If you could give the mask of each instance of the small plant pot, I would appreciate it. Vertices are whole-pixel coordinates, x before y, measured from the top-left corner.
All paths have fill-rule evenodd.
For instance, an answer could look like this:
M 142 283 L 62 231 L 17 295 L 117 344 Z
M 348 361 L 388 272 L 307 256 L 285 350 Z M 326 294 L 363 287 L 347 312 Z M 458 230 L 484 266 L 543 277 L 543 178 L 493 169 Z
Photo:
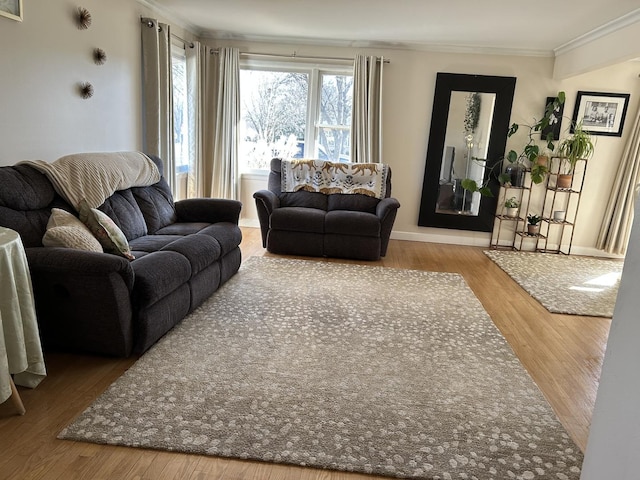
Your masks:
M 536 159 L 534 163 L 534 165 L 546 166 L 548 165 L 549 157 L 545 155 L 539 155 Z
M 553 212 L 553 220 L 557 222 L 564 222 L 566 217 L 566 213 L 567 212 L 558 210 Z
M 563 188 L 567 189 L 571 188 L 572 184 L 573 176 L 572 174 L 559 174 L 557 178 L 557 182 L 556 184 L 557 188 Z
M 518 217 L 518 207 L 507 207 L 506 210 L 506 216 L 511 218 L 515 218 Z
M 527 230 L 529 235 L 538 235 L 540 230 L 540 225 L 538 224 L 534 225 L 528 224 L 527 226 Z

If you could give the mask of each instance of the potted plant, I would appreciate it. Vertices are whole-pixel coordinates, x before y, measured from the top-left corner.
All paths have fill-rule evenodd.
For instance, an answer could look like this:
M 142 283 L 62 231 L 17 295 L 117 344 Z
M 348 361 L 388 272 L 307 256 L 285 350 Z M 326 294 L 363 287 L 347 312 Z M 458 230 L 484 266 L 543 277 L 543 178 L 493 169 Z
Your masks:
M 593 155 L 594 149 L 594 145 L 591 139 L 591 135 L 582 129 L 582 124 L 577 124 L 574 129 L 574 133 L 569 137 L 562 141 L 559 146 L 559 152 L 561 156 L 561 163 L 556 185 L 557 188 L 571 188 L 573 179 L 573 174 L 576 164 L 579 159 L 588 159 Z
M 540 228 L 540 224 L 542 217 L 538 215 L 534 214 L 529 214 L 527 217 L 528 226 L 527 224 L 527 231 L 529 235 L 538 235 Z
M 507 199 L 505 201 L 504 206 L 506 210 L 506 216 L 509 217 L 514 218 L 518 216 L 518 213 L 519 203 L 516 197 L 514 196 Z
M 551 132 L 543 139 L 545 147 L 538 145 L 538 136 L 548 127 L 559 121 L 555 113 L 565 101 L 565 92 L 560 91 L 554 99 L 547 104 L 543 117 L 531 125 L 521 125 L 528 128 L 528 140 L 520 152 L 511 149 L 501 162 L 497 162 L 492 169 L 505 167 L 503 172 L 497 176 L 499 184 L 519 187 L 523 186 L 524 174 L 526 168 L 524 164 L 528 161 L 531 165 L 531 177 L 533 182 L 537 184 L 542 183 L 549 171 L 548 160 L 545 162 L 538 158 L 547 156 L 546 150 L 553 152 L 555 148 Z M 461 186 L 467 190 L 480 193 L 486 196 L 493 196 L 488 186 L 488 180 L 482 185 L 471 179 L 464 179 Z M 508 130 L 507 136 L 512 137 L 520 128 L 521 124 L 513 123 Z M 488 174 L 487 179 L 492 176 Z

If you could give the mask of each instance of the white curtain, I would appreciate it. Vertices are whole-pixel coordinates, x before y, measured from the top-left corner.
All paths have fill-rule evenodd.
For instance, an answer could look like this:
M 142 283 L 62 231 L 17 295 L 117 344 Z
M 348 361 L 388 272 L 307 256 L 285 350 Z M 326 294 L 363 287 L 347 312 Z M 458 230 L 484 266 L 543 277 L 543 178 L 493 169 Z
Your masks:
M 237 177 L 238 165 L 238 147 L 240 112 L 239 90 L 240 86 L 239 80 L 240 64 L 238 48 L 220 48 L 217 54 L 210 57 L 214 62 L 214 67 L 209 69 L 210 83 L 206 88 L 211 90 L 211 98 L 208 102 L 207 108 L 212 105 L 213 111 L 209 113 L 212 119 L 213 134 L 212 155 L 205 160 L 211 162 L 211 186 L 210 193 L 212 197 L 238 199 Z
M 597 242 L 597 248 L 616 254 L 625 254 L 633 220 L 634 205 L 640 180 L 640 108 L 634 124 L 632 133 L 626 145 L 618 170 Z
M 173 118 L 170 38 L 170 25 L 159 23 L 156 19 L 145 18 L 141 20 L 142 38 L 143 116 L 144 151 L 162 158 L 164 175 L 173 190 L 175 182 L 175 174 L 173 148 Z
M 354 65 L 354 86 L 352 116 L 351 143 L 351 161 L 358 163 L 382 163 L 382 105 L 383 71 L 384 59 L 373 56 L 366 56 L 358 54 L 355 58 Z
M 207 55 L 206 48 L 198 42 L 192 42 L 192 46 L 186 49 L 187 99 L 187 106 L 188 116 L 187 123 L 189 143 L 189 165 L 187 181 L 187 198 L 203 197 L 205 190 L 204 186 L 203 147 L 203 140 L 206 136 L 204 124 L 204 116 L 201 99 L 203 98 L 203 79 L 202 74 L 203 64 L 202 60 L 204 50 Z

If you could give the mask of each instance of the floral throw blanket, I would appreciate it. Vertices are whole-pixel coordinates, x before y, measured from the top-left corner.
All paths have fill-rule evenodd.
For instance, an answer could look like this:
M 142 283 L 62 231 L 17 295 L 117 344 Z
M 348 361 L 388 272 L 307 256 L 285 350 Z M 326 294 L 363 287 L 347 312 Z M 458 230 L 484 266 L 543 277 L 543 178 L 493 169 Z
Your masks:
M 385 198 L 387 178 L 389 171 L 388 165 L 380 163 L 337 163 L 320 160 L 283 160 L 281 164 L 281 192 L 295 192 L 301 190 L 326 194 L 362 194 L 380 199 Z

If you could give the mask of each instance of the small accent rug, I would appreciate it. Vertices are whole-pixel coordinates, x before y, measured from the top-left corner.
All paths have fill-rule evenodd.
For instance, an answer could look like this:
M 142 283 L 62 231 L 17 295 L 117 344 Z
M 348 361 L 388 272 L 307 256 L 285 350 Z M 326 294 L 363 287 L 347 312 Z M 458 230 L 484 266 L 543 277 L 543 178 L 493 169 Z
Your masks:
M 461 275 L 300 260 L 253 257 L 243 264 L 238 273 L 199 308 L 164 337 L 61 433 L 58 438 L 283 463 L 406 478 L 437 479 L 578 479 L 583 458 L 542 395 Z
M 525 290 L 549 311 L 555 313 L 591 316 L 612 317 L 613 314 L 623 266 L 623 260 L 568 255 L 491 250 L 483 252 Z

